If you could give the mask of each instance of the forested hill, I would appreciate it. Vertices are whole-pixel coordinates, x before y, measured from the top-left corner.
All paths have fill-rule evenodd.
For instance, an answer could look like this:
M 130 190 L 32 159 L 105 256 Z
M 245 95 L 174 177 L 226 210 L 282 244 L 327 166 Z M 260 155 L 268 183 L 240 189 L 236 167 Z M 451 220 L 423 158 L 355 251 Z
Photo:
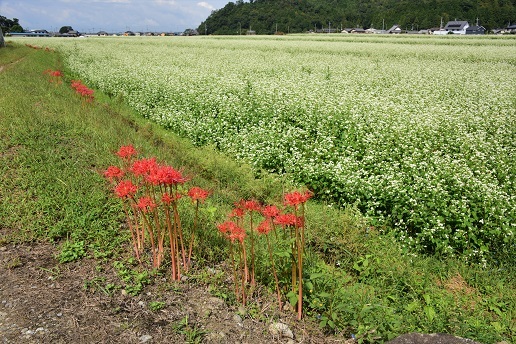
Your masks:
M 200 34 L 243 34 L 250 29 L 259 34 L 271 34 L 277 31 L 295 33 L 330 27 L 337 28 L 345 27 L 352 28 L 358 27 L 365 28 L 373 27 L 377 29 L 388 28 L 395 24 L 400 25 L 402 29 L 412 30 L 425 29 L 439 26 L 442 19 L 445 23 L 450 20 L 467 20 L 472 25 L 476 24 L 478 17 L 478 23 L 488 29 L 506 27 L 508 23 L 516 21 L 516 0 L 256 0 L 248 2 L 240 1 L 230 2 L 223 8 L 215 11 L 197 28 Z

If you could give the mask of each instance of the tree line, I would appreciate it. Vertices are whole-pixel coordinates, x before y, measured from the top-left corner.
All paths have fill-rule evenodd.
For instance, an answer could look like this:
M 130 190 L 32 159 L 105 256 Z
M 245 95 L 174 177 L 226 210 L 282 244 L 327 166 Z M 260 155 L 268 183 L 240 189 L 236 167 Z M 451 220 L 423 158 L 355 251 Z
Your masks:
M 387 29 L 396 24 L 403 29 L 410 30 L 428 29 L 440 26 L 441 20 L 445 23 L 451 20 L 466 20 L 472 25 L 478 24 L 484 26 L 487 30 L 505 27 L 512 21 L 516 21 L 516 0 L 323 0 L 251 0 L 247 2 L 239 0 L 235 2 L 230 2 L 221 9 L 213 11 L 205 21 L 200 24 L 197 30 L 202 34 L 244 34 L 250 29 L 258 34 L 297 33 L 332 28 L 336 29 L 345 28 L 366 28 Z
M 23 27 L 19 24 L 19 19 L 15 18 L 11 19 L 7 18 L 4 16 L 0 15 L 0 28 L 5 35 L 5 33 L 14 32 L 22 32 L 24 31 Z

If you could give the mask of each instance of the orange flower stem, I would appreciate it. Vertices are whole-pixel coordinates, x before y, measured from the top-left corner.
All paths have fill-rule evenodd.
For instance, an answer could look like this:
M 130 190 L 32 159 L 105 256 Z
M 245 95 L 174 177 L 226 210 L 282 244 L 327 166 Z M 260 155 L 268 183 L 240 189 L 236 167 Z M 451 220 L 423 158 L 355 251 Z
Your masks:
M 281 295 L 279 285 L 279 283 L 272 253 L 272 251 L 269 237 L 267 236 L 266 236 L 269 254 L 270 259 L 272 267 L 273 273 L 275 279 L 276 289 L 277 293 L 279 310 L 281 311 L 282 307 L 281 299 Z
M 184 244 L 180 219 L 176 201 L 174 201 L 172 205 L 173 209 L 174 217 L 174 223 L 175 223 L 180 242 L 181 253 L 183 264 L 185 270 L 188 270 L 186 259 L 186 254 Z
M 250 230 L 251 250 L 251 258 L 250 279 L 251 286 L 256 286 L 255 277 L 255 237 L 253 227 L 253 217 L 251 212 L 250 217 Z
M 149 236 L 151 243 L 151 247 L 152 257 L 153 267 L 156 267 L 157 262 L 156 251 L 155 242 L 152 227 L 151 227 L 146 215 L 142 211 L 142 215 L 145 226 L 147 228 L 149 235 Z

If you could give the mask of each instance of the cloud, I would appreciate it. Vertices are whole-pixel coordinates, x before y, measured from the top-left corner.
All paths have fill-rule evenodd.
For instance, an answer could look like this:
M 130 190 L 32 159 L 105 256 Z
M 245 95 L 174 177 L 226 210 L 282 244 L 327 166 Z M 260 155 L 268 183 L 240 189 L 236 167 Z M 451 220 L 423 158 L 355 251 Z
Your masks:
M 211 11 L 215 10 L 215 7 L 208 3 L 203 1 L 204 2 L 200 2 L 196 4 L 200 7 L 202 7 L 208 9 Z
M 177 2 L 174 0 L 155 0 L 154 3 L 158 5 L 168 5 L 173 6 L 177 5 Z

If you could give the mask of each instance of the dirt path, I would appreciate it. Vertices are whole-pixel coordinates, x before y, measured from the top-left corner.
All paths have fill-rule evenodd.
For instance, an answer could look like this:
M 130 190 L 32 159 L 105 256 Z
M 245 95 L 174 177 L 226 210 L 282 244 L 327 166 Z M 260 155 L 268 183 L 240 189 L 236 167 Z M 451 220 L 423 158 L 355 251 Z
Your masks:
M 19 59 L 4 65 L 0 65 L 0 73 L 1 73 L 5 70 L 3 69 L 7 69 L 7 67 L 11 67 L 18 63 L 22 61 L 25 57 L 23 57 Z
M 55 249 L 49 244 L 15 245 L 9 244 L 0 247 L 0 343 L 186 343 L 189 337 L 192 342 L 196 339 L 206 343 L 341 343 L 345 340 L 326 338 L 317 331 L 306 329 L 306 323 L 295 321 L 288 313 L 280 319 L 294 332 L 294 339 L 274 337 L 269 330 L 271 320 L 266 310 L 261 312 L 262 322 L 250 316 L 240 316 L 235 308 L 227 305 L 222 299 L 212 296 L 205 287 L 194 284 L 182 283 L 173 287 L 156 285 L 150 286 L 139 296 L 130 296 L 118 289 L 110 295 L 95 289 L 95 280 L 101 286 L 116 276 L 114 271 L 105 271 L 100 275 L 95 261 L 86 259 L 79 262 L 60 264 L 54 259 Z M 152 311 L 148 305 L 154 301 L 163 302 L 165 306 L 158 311 Z M 274 305 L 263 305 L 263 309 L 271 309 Z M 90 281 L 90 288 L 85 288 L 85 281 Z

